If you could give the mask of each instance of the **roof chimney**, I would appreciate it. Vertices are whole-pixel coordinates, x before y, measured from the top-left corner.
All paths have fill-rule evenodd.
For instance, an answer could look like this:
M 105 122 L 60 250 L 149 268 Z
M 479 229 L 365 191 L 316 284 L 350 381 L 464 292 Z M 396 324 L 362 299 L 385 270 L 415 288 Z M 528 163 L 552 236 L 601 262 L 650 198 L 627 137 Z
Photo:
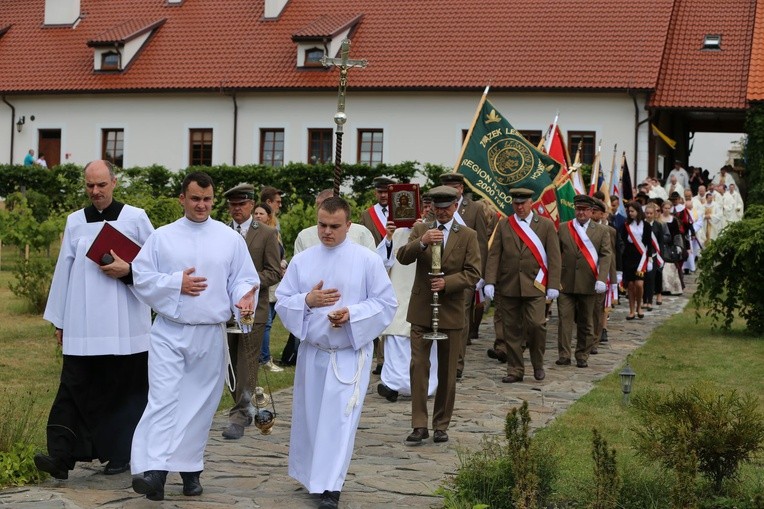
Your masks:
M 80 0 L 45 0 L 44 25 L 74 25 L 80 16 Z
M 278 18 L 285 7 L 288 1 L 289 0 L 265 0 L 264 4 L 264 18 L 269 19 Z

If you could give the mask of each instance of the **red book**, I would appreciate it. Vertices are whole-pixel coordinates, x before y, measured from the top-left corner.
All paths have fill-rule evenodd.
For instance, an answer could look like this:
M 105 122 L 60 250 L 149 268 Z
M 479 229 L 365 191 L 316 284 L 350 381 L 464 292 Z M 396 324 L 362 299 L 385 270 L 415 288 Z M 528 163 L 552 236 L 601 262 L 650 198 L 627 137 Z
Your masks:
M 103 226 L 101 230 L 94 240 L 86 255 L 89 258 L 99 265 L 105 265 L 112 262 L 107 260 L 103 260 L 104 256 L 108 254 L 111 259 L 110 251 L 113 250 L 121 258 L 127 262 L 132 262 L 139 252 L 141 248 L 139 244 L 115 228 L 109 222 L 104 222 Z

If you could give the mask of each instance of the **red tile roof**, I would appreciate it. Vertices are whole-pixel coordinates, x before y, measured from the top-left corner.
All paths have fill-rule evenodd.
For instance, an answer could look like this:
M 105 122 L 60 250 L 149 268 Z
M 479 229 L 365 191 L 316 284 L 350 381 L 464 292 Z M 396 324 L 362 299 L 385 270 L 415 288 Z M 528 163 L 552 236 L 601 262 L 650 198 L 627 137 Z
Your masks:
M 293 34 L 293 40 L 304 39 L 330 37 L 341 32 L 356 23 L 362 18 L 363 14 L 352 14 L 350 15 L 336 14 L 322 16 L 309 24 L 309 25 Z
M 368 68 L 350 73 L 350 86 L 355 89 L 395 90 L 406 89 L 481 89 L 489 83 L 494 90 L 531 89 L 653 90 L 656 84 L 674 0 L 487 0 L 477 3 L 456 0 L 377 2 L 358 0 L 290 0 L 278 20 L 263 20 L 263 0 L 227 0 L 223 3 L 189 0 L 178 6 L 170 6 L 163 0 L 135 0 L 125 1 L 81 0 L 82 20 L 74 29 L 43 27 L 45 0 L 4 0 L 0 15 L 0 26 L 15 25 L 0 40 L 0 93 L 156 90 L 217 90 L 222 86 L 244 89 L 333 89 L 337 83 L 337 69 L 306 72 L 296 67 L 296 46 L 291 37 L 314 26 L 317 33 L 331 27 L 316 27 L 322 19 L 341 20 L 350 12 L 364 14 L 353 36 L 350 58 L 369 60 Z M 127 20 L 168 19 L 124 73 L 93 73 L 93 51 L 86 43 Z
M 130 20 L 105 31 L 91 39 L 86 43 L 90 46 L 97 46 L 109 43 L 124 43 L 152 29 L 162 25 L 167 20 L 164 18 L 157 20 Z
M 764 100 L 764 1 L 757 3 L 755 17 L 755 23 L 752 40 L 752 48 L 750 60 L 750 65 L 748 74 L 747 97 L 748 101 L 760 101 Z
M 756 2 L 749 0 L 676 0 L 673 19 L 667 38 L 665 55 L 655 93 L 650 106 L 669 108 L 742 109 L 746 108 L 746 90 L 748 83 L 748 64 L 750 59 Z M 702 50 L 704 36 L 713 34 L 721 36 L 721 50 Z

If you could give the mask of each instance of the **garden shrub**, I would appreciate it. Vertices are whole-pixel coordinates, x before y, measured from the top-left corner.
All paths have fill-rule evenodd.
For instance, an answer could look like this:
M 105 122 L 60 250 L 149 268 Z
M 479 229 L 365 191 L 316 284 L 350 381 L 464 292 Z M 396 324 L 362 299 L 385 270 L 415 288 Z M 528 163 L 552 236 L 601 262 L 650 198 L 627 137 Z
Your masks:
M 592 455 L 594 462 L 594 501 L 592 505 L 592 509 L 615 509 L 617 505 L 621 483 L 617 468 L 615 449 L 609 450 L 607 442 L 597 430 L 593 428 Z
M 753 208 L 743 220 L 730 224 L 722 231 L 717 239 L 706 244 L 698 264 L 699 273 L 698 286 L 693 298 L 698 318 L 707 309 L 715 324 L 726 330 L 730 329 L 734 319 L 739 314 L 746 322 L 747 328 L 754 334 L 764 334 L 764 271 L 760 270 L 764 262 L 764 216 L 759 208 Z
M 37 314 L 41 314 L 45 308 L 55 265 L 55 261 L 48 258 L 32 258 L 28 260 L 21 260 L 12 271 L 13 276 L 16 278 L 16 282 L 9 283 L 9 289 L 26 303 L 30 311 Z
M 680 391 L 673 390 L 666 395 L 651 390 L 635 396 L 633 406 L 642 425 L 636 429 L 635 447 L 639 453 L 649 459 L 660 462 L 663 466 L 677 474 L 677 489 L 685 491 L 695 489 L 693 471 L 697 471 L 710 482 L 715 493 L 722 494 L 726 491 L 725 480 L 736 480 L 741 463 L 749 460 L 764 447 L 764 418 L 758 409 L 758 400 L 751 394 L 742 395 L 735 390 L 727 393 L 720 393 L 707 387 L 695 385 Z
M 522 407 L 511 409 L 506 418 L 504 443 L 496 437 L 484 439 L 479 450 L 472 452 L 459 451 L 459 467 L 456 475 L 447 481 L 438 492 L 444 496 L 445 508 L 465 508 L 488 507 L 492 509 L 515 509 L 544 507 L 552 491 L 552 484 L 558 473 L 555 457 L 550 450 L 539 448 L 532 440 L 530 432 L 530 416 L 527 402 L 523 402 Z

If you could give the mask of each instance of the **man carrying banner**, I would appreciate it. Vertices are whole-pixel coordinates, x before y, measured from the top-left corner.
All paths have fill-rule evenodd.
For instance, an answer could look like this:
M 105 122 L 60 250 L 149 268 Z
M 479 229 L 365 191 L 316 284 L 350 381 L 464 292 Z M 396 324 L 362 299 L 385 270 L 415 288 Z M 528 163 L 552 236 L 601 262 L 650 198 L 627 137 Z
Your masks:
M 588 358 L 594 342 L 594 332 L 593 315 L 597 294 L 603 294 L 608 290 L 606 282 L 608 276 L 612 254 L 610 243 L 610 236 L 606 226 L 594 223 L 591 219 L 594 202 L 590 196 L 578 195 L 574 198 L 576 218 L 561 225 L 559 231 L 561 258 L 561 287 L 558 302 L 559 325 L 558 330 L 558 344 L 559 358 L 556 365 L 571 365 L 571 343 L 573 324 L 577 326 L 577 343 L 575 351 L 576 365 L 580 368 L 588 368 Z
M 388 185 L 395 184 L 395 180 L 382 176 L 374 178 L 372 182 L 374 187 L 377 203 L 370 207 L 362 213 L 361 222 L 371 233 L 374 238 L 375 245 L 379 248 L 381 243 L 386 242 L 387 228 L 387 224 L 389 215 L 388 192 Z M 374 345 L 375 355 L 377 364 L 372 374 L 380 375 L 384 362 L 384 343 L 382 339 L 374 339 Z
M 532 190 L 521 188 L 510 189 L 515 214 L 500 220 L 490 248 L 485 275 L 486 284 L 484 290 L 487 297 L 492 299 L 497 291 L 501 296 L 497 310 L 502 316 L 504 343 L 496 345 L 495 349 L 503 353 L 508 359 L 507 374 L 501 381 L 507 383 L 521 382 L 524 376 L 523 343 L 527 344 L 533 367 L 534 378 L 539 381 L 545 378 L 543 363 L 546 341 L 546 299 L 553 300 L 559 296 L 560 270 L 560 247 L 557 233 L 551 220 L 533 213 L 531 209 Z

